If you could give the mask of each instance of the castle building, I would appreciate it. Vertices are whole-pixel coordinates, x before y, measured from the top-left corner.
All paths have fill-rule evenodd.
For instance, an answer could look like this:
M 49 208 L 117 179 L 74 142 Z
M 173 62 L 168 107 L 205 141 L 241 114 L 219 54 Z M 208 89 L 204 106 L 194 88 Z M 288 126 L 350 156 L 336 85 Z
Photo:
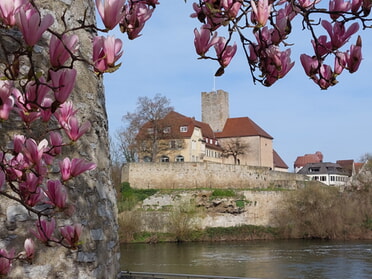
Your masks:
M 173 111 L 167 114 L 157 125 L 161 128 L 158 139 L 156 161 L 167 162 L 212 162 L 226 164 L 237 164 L 264 167 L 280 171 L 288 171 L 288 167 L 273 148 L 273 138 L 251 119 L 247 117 L 229 118 L 229 102 L 228 93 L 222 90 L 214 92 L 201 92 L 202 112 L 202 121 L 198 121 L 193 118 L 185 116 Z M 139 133 L 144 140 L 147 133 L 155 133 L 150 122 L 142 127 Z M 139 152 L 140 161 L 149 161 L 151 156 L 148 150 L 144 149 Z

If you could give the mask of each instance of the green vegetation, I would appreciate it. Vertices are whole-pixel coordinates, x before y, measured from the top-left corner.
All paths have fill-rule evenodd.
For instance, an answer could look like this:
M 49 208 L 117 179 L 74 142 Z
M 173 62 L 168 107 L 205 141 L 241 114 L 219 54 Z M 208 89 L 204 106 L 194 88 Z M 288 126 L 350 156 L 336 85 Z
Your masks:
M 119 212 L 130 210 L 132 210 L 137 204 L 145 199 L 150 196 L 154 195 L 159 190 L 153 189 L 135 189 L 131 188 L 129 182 L 125 182 L 121 184 L 120 191 L 120 196 L 118 200 L 118 208 Z
M 217 189 L 213 190 L 213 191 L 211 195 L 211 198 L 224 197 L 235 197 L 236 195 L 235 191 L 231 189 Z

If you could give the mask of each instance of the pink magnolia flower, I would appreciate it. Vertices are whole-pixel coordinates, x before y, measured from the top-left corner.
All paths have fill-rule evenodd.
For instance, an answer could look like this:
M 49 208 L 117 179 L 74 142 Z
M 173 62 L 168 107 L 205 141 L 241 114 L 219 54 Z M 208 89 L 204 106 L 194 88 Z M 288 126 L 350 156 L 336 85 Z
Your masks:
M 46 243 L 50 240 L 52 239 L 52 235 L 55 229 L 56 224 L 54 219 L 52 218 L 49 222 L 45 220 L 38 220 L 36 223 L 37 231 L 32 231 L 32 232 L 41 242 Z
M 336 75 L 340 75 L 345 67 L 346 67 L 346 54 L 342 52 L 337 52 L 335 55 L 334 68 L 334 72 Z
M 3 0 L 1 1 L 0 2 L 0 21 L 7 25 L 13 26 L 16 24 L 16 20 L 15 16 L 18 12 L 21 7 L 26 4 L 29 3 L 29 0 Z
M 68 123 L 63 126 L 63 128 L 67 135 L 72 141 L 76 141 L 77 140 L 90 129 L 91 125 L 89 121 L 84 122 L 82 125 L 79 125 L 79 122 L 75 116 L 71 116 L 68 121 Z
M 62 178 L 62 180 L 66 181 L 72 177 L 75 177 L 88 170 L 92 170 L 95 169 L 96 165 L 94 163 L 90 163 L 85 161 L 84 160 L 79 158 L 75 158 L 71 160 L 67 157 L 62 161 L 61 160 L 59 164 L 60 166 L 60 170 Z
M 103 22 L 106 28 L 110 30 L 114 29 L 115 26 L 121 21 L 124 16 L 123 8 L 126 0 L 104 0 L 104 4 L 102 0 L 96 0 L 96 6 Z
M 252 14 L 255 23 L 256 22 L 259 28 L 265 26 L 268 19 L 269 18 L 272 5 L 271 3 L 269 6 L 269 1 L 267 0 L 256 0 L 258 1 L 251 0 Z M 257 1 L 257 5 L 256 3 Z
M 204 56 L 205 54 L 209 49 L 209 48 L 218 42 L 217 33 L 216 31 L 212 37 L 212 35 L 210 29 L 210 25 L 206 24 L 201 26 L 200 31 L 200 33 L 195 27 L 194 32 L 195 37 L 194 39 L 194 43 L 196 51 L 200 56 Z
M 317 41 L 312 40 L 311 42 L 313 46 L 315 54 L 320 57 L 331 52 L 332 52 L 332 46 L 331 42 L 327 42 L 327 38 L 324 34 L 317 39 Z
M 362 49 L 361 45 L 357 45 L 351 45 L 350 50 L 351 51 L 348 51 L 346 55 L 346 59 L 347 67 L 350 73 L 353 73 L 357 71 L 361 63 L 362 59 Z
M 345 2 L 344 0 L 331 0 L 329 1 L 329 5 L 330 17 L 334 20 L 335 20 L 340 17 L 340 14 L 338 13 L 331 13 L 334 12 L 346 12 L 351 9 L 351 4 L 349 1 Z
M 34 164 L 37 165 L 41 163 L 42 157 L 45 150 L 46 152 L 48 145 L 48 141 L 45 139 L 41 140 L 38 145 L 35 140 L 30 138 L 25 140 L 25 142 L 23 152 L 30 164 Z
M 71 52 L 72 54 L 74 53 L 78 50 L 79 46 L 79 37 L 76 35 L 70 35 L 64 34 L 61 39 L 56 37 L 57 36 L 53 35 L 52 34 L 49 46 L 49 54 L 51 65 L 56 68 L 64 65 L 64 64 L 71 56 Z
M 359 30 L 359 24 L 356 22 L 351 25 L 348 29 L 345 28 L 345 24 L 340 22 L 334 22 L 333 28 L 331 23 L 325 20 L 324 19 L 321 23 L 322 25 L 327 31 L 329 35 L 331 40 L 332 48 L 335 50 L 341 47 L 349 40 L 351 36 Z
M 57 207 L 62 209 L 66 207 L 67 195 L 66 189 L 65 188 L 59 180 L 49 180 L 47 183 L 47 188 L 45 192 L 49 199 L 50 203 Z
M 72 226 L 66 226 L 61 228 L 60 231 L 64 239 L 73 249 L 77 247 L 79 243 L 80 236 L 82 232 L 82 225 L 80 224 L 76 224 Z
M 267 71 L 266 75 L 265 82 L 264 82 L 266 86 L 270 86 L 276 82 L 277 80 L 282 78 L 293 68 L 294 64 L 294 62 L 292 62 L 290 58 L 291 51 L 292 50 L 288 49 L 284 51 L 279 51 L 278 49 L 275 55 L 275 61 L 274 59 L 272 64 L 271 62 L 266 69 Z
M 231 46 L 227 45 L 227 42 L 225 38 L 223 37 L 219 37 L 217 42 L 214 45 L 218 60 L 222 68 L 223 67 L 227 67 L 231 61 L 237 50 L 237 46 L 235 42 L 233 46 Z
M 221 3 L 221 5 L 227 13 L 230 19 L 231 18 L 235 18 L 237 15 L 242 4 L 241 0 L 222 0 Z
M 35 107 L 31 104 L 25 100 L 25 96 L 18 91 L 19 90 L 14 90 L 13 93 L 16 107 L 14 109 L 18 114 L 21 118 L 23 122 L 24 122 L 28 125 L 39 118 L 40 116 L 40 112 L 39 110 L 35 110 Z
M 63 144 L 63 140 L 61 134 L 58 132 L 54 132 L 54 131 L 50 133 L 49 138 L 49 142 L 51 146 L 51 148 L 48 153 L 49 153 L 52 155 L 57 155 L 61 153 Z
M 19 185 L 19 194 L 21 198 L 25 203 L 26 204 L 32 207 L 34 206 L 43 200 L 43 193 L 40 188 L 39 186 L 41 182 L 41 178 L 36 176 L 35 174 L 31 172 L 26 174 L 26 178 L 25 181 L 21 182 Z
M 68 126 L 68 122 L 70 118 L 76 114 L 77 110 L 74 110 L 73 105 L 74 104 L 70 101 L 67 101 L 59 106 L 59 107 L 54 114 L 57 119 L 59 123 L 62 127 Z
M 70 95 L 75 85 L 76 78 L 77 72 L 75 69 L 61 69 L 57 71 L 49 71 L 56 101 L 61 104 L 65 102 Z
M 34 257 L 35 251 L 35 247 L 34 242 L 31 238 L 27 238 L 24 243 L 25 254 L 27 259 L 32 259 Z
M 319 63 L 316 57 L 312 57 L 305 54 L 301 54 L 300 59 L 302 65 L 305 71 L 306 75 L 308 75 L 310 78 L 318 72 Z
M 351 3 L 351 11 L 354 13 L 356 13 L 362 5 L 363 1 L 364 0 L 352 0 Z
M 51 90 L 49 86 L 46 85 L 44 78 L 42 78 L 37 82 L 30 82 L 26 85 L 25 102 L 31 108 L 35 110 L 40 109 L 42 106 L 45 99 L 49 94 Z
M 329 65 L 323 64 L 322 64 L 319 69 L 319 77 L 314 77 L 312 78 L 314 82 L 318 84 L 320 88 L 325 90 L 326 89 L 331 86 L 335 85 L 338 82 L 336 81 L 334 73 Z
M 126 32 L 130 41 L 140 36 L 140 33 L 144 27 L 147 20 L 151 18 L 153 11 L 154 10 L 144 3 L 139 1 L 140 2 L 131 2 L 131 5 L 125 5 L 125 12 L 126 14 L 121 23 L 120 26 L 123 33 Z
M 120 39 L 116 39 L 112 36 L 105 37 L 101 36 L 96 36 L 93 41 L 93 59 L 94 65 L 96 72 L 103 73 L 107 71 L 111 68 L 115 68 L 115 62 L 121 57 L 123 52 L 122 49 L 122 42 Z
M 322 0 L 298 0 L 298 2 L 302 8 L 307 9 L 309 9 L 315 6 L 315 4 L 319 3 Z
M 26 44 L 30 46 L 34 46 L 38 41 L 41 37 L 44 32 L 53 24 L 54 20 L 51 14 L 47 14 L 42 20 L 39 13 L 35 8 L 31 7 L 27 10 L 23 5 L 19 10 L 16 16 L 16 21 L 18 26 L 24 37 Z
M 4 81 L 0 80 L 0 119 L 7 120 L 9 117 L 10 112 L 12 109 L 14 105 L 14 98 L 11 93 L 17 90 L 12 86 L 12 83 L 8 81 Z
M 0 276 L 5 276 L 9 273 L 12 263 L 13 258 L 14 260 L 14 250 L 8 251 L 4 249 L 0 249 Z

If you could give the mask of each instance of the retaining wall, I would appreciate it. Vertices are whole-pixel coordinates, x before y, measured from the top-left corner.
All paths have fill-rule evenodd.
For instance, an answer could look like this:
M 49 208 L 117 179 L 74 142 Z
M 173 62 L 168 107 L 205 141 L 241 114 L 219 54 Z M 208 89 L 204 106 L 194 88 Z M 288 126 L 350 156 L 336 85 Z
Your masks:
M 121 178 L 122 182 L 129 182 L 131 187 L 141 189 L 182 189 L 205 188 L 224 188 L 241 189 L 264 188 L 278 188 L 295 189 L 303 186 L 304 181 L 308 180 L 306 176 L 292 173 L 274 171 L 269 168 L 240 165 L 230 165 L 214 163 L 131 163 L 123 165 Z

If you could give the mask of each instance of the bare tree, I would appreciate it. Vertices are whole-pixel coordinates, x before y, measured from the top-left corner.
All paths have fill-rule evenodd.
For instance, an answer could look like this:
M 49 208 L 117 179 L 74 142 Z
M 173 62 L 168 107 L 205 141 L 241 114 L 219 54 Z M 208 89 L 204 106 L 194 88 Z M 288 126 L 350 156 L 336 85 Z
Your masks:
M 120 146 L 126 161 L 131 162 L 136 161 L 139 152 L 148 154 L 152 161 L 154 162 L 159 151 L 159 141 L 163 136 L 163 132 L 167 125 L 164 121 L 161 121 L 169 112 L 175 110 L 170 104 L 170 100 L 164 96 L 157 94 L 152 99 L 145 97 L 139 97 L 137 101 L 137 107 L 135 112 L 131 113 L 129 112 L 123 116 L 123 121 L 127 123 L 127 127 L 120 132 Z
M 220 142 L 221 146 L 223 150 L 222 155 L 223 157 L 228 158 L 232 156 L 234 159 L 234 164 L 240 164 L 240 161 L 238 157 L 241 155 L 247 154 L 247 153 L 249 149 L 249 144 L 246 143 L 241 140 L 241 138 L 231 138 Z

